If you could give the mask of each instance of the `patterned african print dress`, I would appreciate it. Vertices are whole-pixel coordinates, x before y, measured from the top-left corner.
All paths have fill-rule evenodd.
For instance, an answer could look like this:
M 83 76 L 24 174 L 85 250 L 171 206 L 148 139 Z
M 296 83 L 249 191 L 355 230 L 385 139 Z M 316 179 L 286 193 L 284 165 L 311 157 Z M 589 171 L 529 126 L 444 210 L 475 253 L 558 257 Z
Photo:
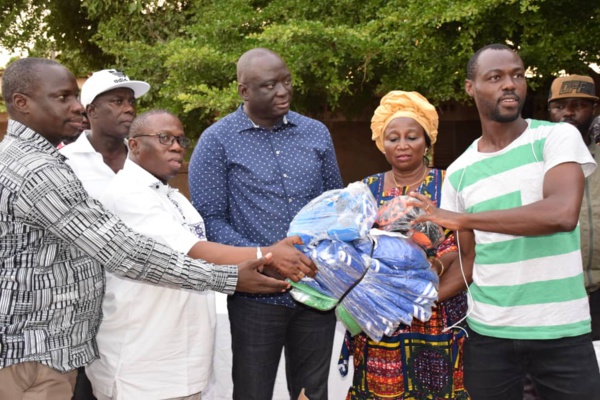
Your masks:
M 448 332 L 441 331 L 446 327 L 451 326 L 459 321 L 465 316 L 467 309 L 466 295 L 464 292 L 437 305 L 430 320 L 424 323 L 415 319 L 411 326 L 402 325 L 392 336 L 384 336 L 381 342 L 374 342 L 363 333 L 352 337 L 347 333 L 340 360 L 340 369 L 347 372 L 348 361 L 351 354 L 354 359 L 354 369 L 353 384 L 348 393 L 347 400 L 367 400 L 384 399 L 388 400 L 411 399 L 427 400 L 450 399 L 470 399 L 464 387 L 463 374 L 463 347 L 465 335 L 461 329 L 453 329 Z M 384 172 L 368 177 L 363 180 L 370 188 L 380 206 L 397 196 L 406 194 L 397 187 L 383 192 Z M 446 171 L 432 169 L 417 191 L 426 195 L 438 206 L 440 202 L 441 186 Z M 436 249 L 438 257 L 449 251 L 457 251 L 452 236 Z

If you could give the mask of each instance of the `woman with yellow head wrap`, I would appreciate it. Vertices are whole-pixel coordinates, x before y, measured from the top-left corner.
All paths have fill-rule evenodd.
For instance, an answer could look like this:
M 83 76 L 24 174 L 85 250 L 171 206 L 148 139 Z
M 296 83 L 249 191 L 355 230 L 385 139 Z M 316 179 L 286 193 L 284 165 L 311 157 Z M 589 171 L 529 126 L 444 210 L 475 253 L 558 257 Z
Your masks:
M 352 337 L 348 334 L 342 355 L 347 361 L 349 354 L 354 356 L 353 384 L 348 393 L 347 400 L 398 399 L 470 399 L 463 385 L 462 345 L 464 341 L 464 332 L 458 329 L 451 329 L 445 333 L 443 329 L 453 325 L 463 318 L 467 310 L 465 287 L 460 268 L 453 234 L 449 236 L 432 254 L 431 263 L 440 276 L 439 303 L 430 320 L 424 323 L 415 319 L 411 326 L 402 325 L 390 336 L 384 336 L 381 342 L 376 343 L 363 333 Z M 425 194 L 436 204 L 440 205 L 441 189 L 445 171 L 429 167 L 427 156 L 437 139 L 439 119 L 435 108 L 418 92 L 392 91 L 383 97 L 371 120 L 372 138 L 391 165 L 391 170 L 367 177 L 362 181 L 368 184 L 380 207 L 393 198 L 414 191 Z
M 387 175 L 387 188 L 398 187 L 405 195 L 411 190 L 416 190 L 425 179 L 429 172 L 427 156 L 437 138 L 439 119 L 435 107 L 428 102 L 422 95 L 416 92 L 392 91 L 383 97 L 372 118 L 371 123 L 372 137 L 380 151 L 384 153 L 392 168 Z
M 385 131 L 391 121 L 396 118 L 403 117 L 411 118 L 421 125 L 425 132 L 429 140 L 429 146 L 432 146 L 436 141 L 438 132 L 439 118 L 434 106 L 429 103 L 426 98 L 417 92 L 393 91 L 386 95 L 381 99 L 380 106 L 376 109 L 371 121 L 372 138 L 380 150 L 384 153 L 384 148 L 383 144 Z

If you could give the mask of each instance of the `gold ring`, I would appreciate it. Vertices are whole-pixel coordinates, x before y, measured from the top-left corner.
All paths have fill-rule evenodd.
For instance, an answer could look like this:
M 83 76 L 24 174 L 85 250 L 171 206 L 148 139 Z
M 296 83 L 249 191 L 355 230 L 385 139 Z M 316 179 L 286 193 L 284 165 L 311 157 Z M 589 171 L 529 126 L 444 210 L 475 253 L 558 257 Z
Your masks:
M 305 275 L 301 270 L 299 273 L 300 278 L 303 278 Z
M 428 210 L 430 206 L 430 204 L 428 204 L 425 209 L 425 211 L 429 211 Z

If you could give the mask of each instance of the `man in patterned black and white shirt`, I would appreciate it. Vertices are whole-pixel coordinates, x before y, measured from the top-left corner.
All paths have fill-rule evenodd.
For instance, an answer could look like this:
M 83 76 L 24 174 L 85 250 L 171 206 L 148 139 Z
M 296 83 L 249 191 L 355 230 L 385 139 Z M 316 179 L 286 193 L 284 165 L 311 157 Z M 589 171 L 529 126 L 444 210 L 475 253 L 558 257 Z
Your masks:
M 25 392 L 30 398 L 67 399 L 71 397 L 77 367 L 88 364 L 98 356 L 94 338 L 101 318 L 101 305 L 104 288 L 104 268 L 122 276 L 168 287 L 179 287 L 198 291 L 213 290 L 229 293 L 238 290 L 261 292 L 278 292 L 287 288 L 286 282 L 270 279 L 256 271 L 266 260 L 246 261 L 238 266 L 232 265 L 219 266 L 199 260 L 194 260 L 146 237 L 136 234 L 94 200 L 88 197 L 81 183 L 56 149 L 63 138 L 77 133 L 81 126 L 83 108 L 77 99 L 79 90 L 74 75 L 56 61 L 36 58 L 26 58 L 12 62 L 3 74 L 2 93 L 10 117 L 6 137 L 0 144 L 0 399 L 21 398 Z

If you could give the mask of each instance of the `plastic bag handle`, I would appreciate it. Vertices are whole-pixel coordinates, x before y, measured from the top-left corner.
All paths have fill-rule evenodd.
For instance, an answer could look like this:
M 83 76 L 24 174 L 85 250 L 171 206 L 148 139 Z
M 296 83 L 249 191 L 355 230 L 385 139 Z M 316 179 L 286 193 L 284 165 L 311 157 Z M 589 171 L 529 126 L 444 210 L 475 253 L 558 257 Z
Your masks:
M 361 276 L 348 288 L 338 300 L 338 304 L 341 304 L 343 300 L 350 292 L 355 287 L 360 283 L 367 273 L 370 268 L 374 251 L 375 244 L 375 240 L 369 235 L 368 237 L 371 242 L 372 248 L 371 246 L 371 251 L 369 255 L 369 262 L 366 266 L 365 270 Z

